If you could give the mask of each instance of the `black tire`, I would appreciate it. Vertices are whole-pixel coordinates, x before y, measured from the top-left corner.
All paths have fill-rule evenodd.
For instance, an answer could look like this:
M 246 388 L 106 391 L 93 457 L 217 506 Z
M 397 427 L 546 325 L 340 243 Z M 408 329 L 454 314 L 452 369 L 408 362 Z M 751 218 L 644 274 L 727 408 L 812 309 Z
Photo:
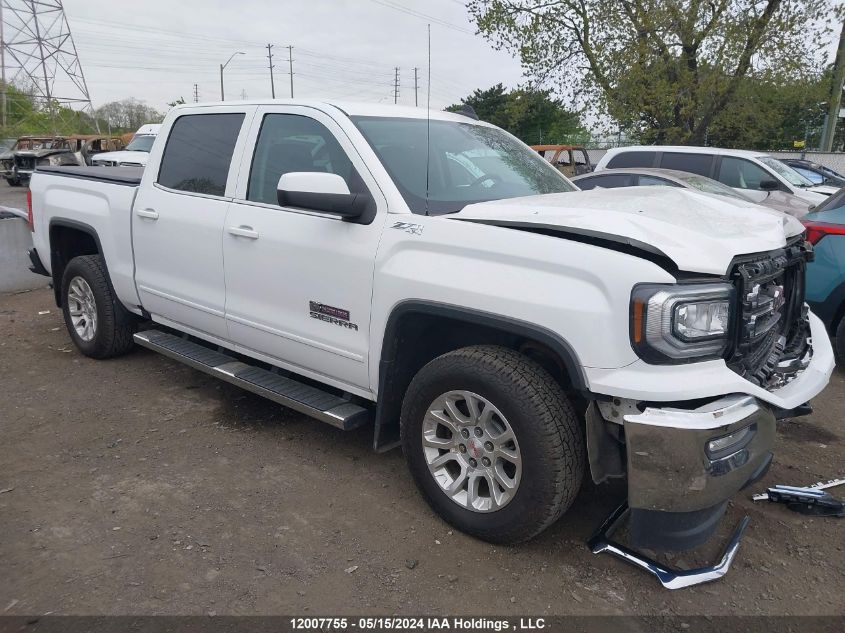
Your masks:
M 18 179 L 10 178 L 6 178 L 7 182 L 9 186 L 14 187 L 20 186 L 20 182 Z
M 837 361 L 840 365 L 845 364 L 845 316 L 840 320 L 837 328 L 835 332 L 834 349 L 836 355 Z
M 473 346 L 447 353 L 431 361 L 416 374 L 407 391 L 402 407 L 401 428 L 403 450 L 416 484 L 434 511 L 457 529 L 489 542 L 507 544 L 522 542 L 531 539 L 556 521 L 570 506 L 578 493 L 585 469 L 585 442 L 580 421 L 559 384 L 537 363 L 514 350 L 493 346 Z M 441 488 L 430 471 L 423 450 L 423 422 L 429 407 L 441 394 L 455 390 L 468 390 L 486 399 L 504 415 L 517 439 L 523 465 L 521 480 L 512 499 L 500 509 L 490 512 L 475 512 L 454 502 Z
M 104 261 L 100 255 L 87 255 L 73 258 L 66 267 L 63 276 L 61 289 L 64 321 L 73 342 L 84 355 L 98 359 L 106 359 L 124 354 L 131 350 L 134 344 L 133 336 L 137 329 L 137 319 L 118 302 L 113 293 Z M 69 289 L 72 281 L 80 276 L 91 289 L 94 299 L 96 315 L 96 326 L 91 340 L 84 340 L 75 329 L 70 312 Z

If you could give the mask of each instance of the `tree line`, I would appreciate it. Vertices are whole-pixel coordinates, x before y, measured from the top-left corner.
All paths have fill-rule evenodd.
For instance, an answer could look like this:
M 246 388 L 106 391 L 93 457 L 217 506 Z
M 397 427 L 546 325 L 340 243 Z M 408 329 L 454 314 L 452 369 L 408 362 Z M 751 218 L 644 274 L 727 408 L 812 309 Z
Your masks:
M 98 133 L 117 135 L 135 131 L 143 124 L 160 122 L 165 115 L 138 99 L 129 98 L 105 104 L 91 113 L 71 108 L 65 104 L 57 102 L 50 103 L 33 95 L 30 91 L 11 85 L 7 85 L 1 89 L 5 94 L 5 124 L 0 120 L 0 135 L 4 138 L 13 138 L 30 135 L 52 135 L 93 134 Z

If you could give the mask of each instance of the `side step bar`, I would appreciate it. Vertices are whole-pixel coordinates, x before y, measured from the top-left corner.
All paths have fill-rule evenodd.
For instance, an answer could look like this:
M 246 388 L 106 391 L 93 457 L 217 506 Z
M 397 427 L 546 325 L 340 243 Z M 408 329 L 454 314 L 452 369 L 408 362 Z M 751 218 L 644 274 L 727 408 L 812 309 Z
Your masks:
M 134 338 L 136 343 L 203 372 L 216 377 L 343 430 L 350 430 L 369 422 L 370 414 L 368 409 L 315 387 L 239 361 L 233 357 L 180 337 L 156 329 L 135 333 Z

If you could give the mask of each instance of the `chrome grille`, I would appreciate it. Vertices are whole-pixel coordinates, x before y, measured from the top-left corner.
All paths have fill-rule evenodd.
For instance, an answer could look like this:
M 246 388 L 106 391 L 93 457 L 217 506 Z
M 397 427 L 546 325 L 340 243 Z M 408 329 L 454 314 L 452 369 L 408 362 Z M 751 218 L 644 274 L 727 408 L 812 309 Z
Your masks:
M 811 341 L 809 336 L 808 313 L 804 300 L 804 273 L 806 264 L 812 257 L 811 247 L 799 239 L 781 250 L 736 262 L 732 270 L 732 276 L 737 288 L 739 300 L 734 349 L 727 362 L 730 368 L 755 384 L 771 390 L 779 387 L 796 377 L 807 365 L 812 354 Z

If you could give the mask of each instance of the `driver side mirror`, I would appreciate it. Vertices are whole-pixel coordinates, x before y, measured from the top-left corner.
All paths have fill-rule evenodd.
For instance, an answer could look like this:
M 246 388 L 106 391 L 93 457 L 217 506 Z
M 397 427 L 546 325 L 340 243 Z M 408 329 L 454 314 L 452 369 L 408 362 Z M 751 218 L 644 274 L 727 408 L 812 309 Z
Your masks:
M 371 206 L 372 198 L 366 193 L 351 193 L 344 179 L 336 174 L 321 172 L 290 172 L 281 175 L 277 187 L 277 199 L 280 206 L 297 208 L 339 215 L 346 219 L 357 219 Z
M 780 183 L 773 179 L 764 179 L 759 182 L 759 186 L 760 190 L 769 192 L 776 191 L 780 189 Z

